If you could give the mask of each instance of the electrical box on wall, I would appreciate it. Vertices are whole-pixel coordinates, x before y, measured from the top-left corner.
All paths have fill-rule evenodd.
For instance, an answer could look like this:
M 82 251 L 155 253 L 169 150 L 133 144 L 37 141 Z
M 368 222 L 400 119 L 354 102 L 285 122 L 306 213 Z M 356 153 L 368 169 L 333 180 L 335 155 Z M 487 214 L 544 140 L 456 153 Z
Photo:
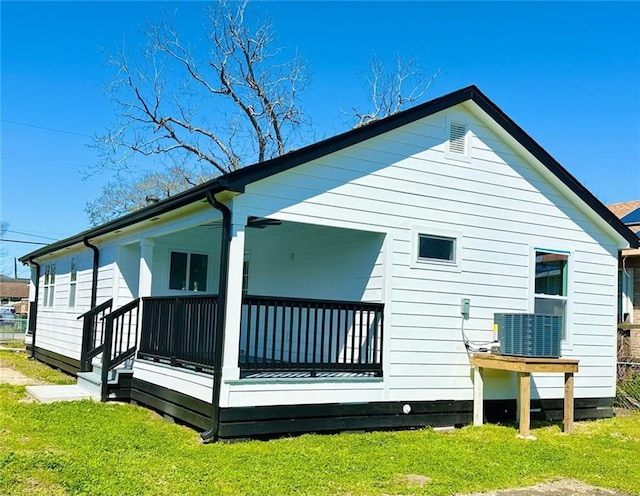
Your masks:
M 462 298 L 461 301 L 461 314 L 466 318 L 470 317 L 469 316 L 470 310 L 470 299 L 468 298 Z

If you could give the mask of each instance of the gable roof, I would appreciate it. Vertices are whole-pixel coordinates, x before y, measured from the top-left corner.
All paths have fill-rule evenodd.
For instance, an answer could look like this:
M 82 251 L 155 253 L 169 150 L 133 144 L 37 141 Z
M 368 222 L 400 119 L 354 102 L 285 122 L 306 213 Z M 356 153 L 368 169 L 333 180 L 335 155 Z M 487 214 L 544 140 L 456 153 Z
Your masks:
M 640 208 L 637 208 L 624 216 L 621 220 L 621 221 L 627 225 L 631 225 L 640 224 Z
M 640 200 L 633 200 L 631 201 L 621 202 L 613 204 L 607 205 L 607 206 L 617 217 L 622 218 L 629 213 L 634 210 L 640 207 Z
M 634 232 L 636 232 L 640 237 L 640 200 L 632 200 L 634 201 L 621 202 L 606 206 L 618 217 Z
M 4 275 L 0 275 L 0 297 L 5 298 L 26 298 L 29 294 L 29 279 L 19 278 L 18 279 L 9 277 Z
M 626 240 L 630 243 L 631 247 L 638 247 L 639 239 L 622 222 L 573 176 L 521 128 L 475 86 L 471 85 L 390 116 L 263 162 L 254 164 L 220 176 L 183 192 L 104 224 L 36 250 L 20 258 L 22 262 L 45 255 L 52 252 L 148 219 L 200 200 L 206 198 L 207 192 L 216 193 L 227 191 L 242 193 L 247 185 L 361 142 L 467 101 L 472 101 L 540 162 Z

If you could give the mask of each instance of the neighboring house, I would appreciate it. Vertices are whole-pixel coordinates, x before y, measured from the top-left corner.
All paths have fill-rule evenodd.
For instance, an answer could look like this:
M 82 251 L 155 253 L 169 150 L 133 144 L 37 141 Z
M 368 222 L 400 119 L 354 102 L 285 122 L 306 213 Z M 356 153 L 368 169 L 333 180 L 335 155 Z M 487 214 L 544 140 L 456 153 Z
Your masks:
M 627 327 L 620 330 L 623 340 L 620 359 L 640 358 L 640 249 L 626 249 L 621 251 L 619 259 L 618 296 L 618 321 L 626 325 L 620 327 Z M 607 207 L 636 234 L 640 233 L 640 200 L 612 204 Z
M 581 360 L 575 386 L 577 419 L 609 416 L 615 391 L 617 251 L 638 245 L 638 239 L 630 230 L 474 85 L 376 122 L 270 160 L 228 174 L 113 221 L 34 251 L 20 259 L 33 267 L 32 324 L 35 358 L 75 373 L 81 369 L 80 380 L 98 382 L 102 398 L 131 399 L 205 430 L 204 439 L 247 437 L 288 433 L 468 424 L 471 420 L 473 389 L 463 334 L 476 341 L 491 341 L 495 312 L 549 312 L 564 315 L 562 355 Z M 508 373 L 495 372 L 485 377 L 485 411 L 488 418 L 515 418 L 516 380 Z M 563 376 L 533 374 L 533 401 L 547 417 L 562 416 Z M 461 299 L 471 300 L 468 319 L 461 316 Z
M 10 305 L 16 302 L 18 302 L 29 297 L 29 279 L 13 278 L 0 274 L 0 305 Z

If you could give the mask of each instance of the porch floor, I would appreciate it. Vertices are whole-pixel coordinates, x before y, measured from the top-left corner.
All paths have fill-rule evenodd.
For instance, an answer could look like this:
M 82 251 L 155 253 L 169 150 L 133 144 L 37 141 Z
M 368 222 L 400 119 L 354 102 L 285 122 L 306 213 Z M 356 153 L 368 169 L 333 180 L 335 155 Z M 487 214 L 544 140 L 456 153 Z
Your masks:
M 73 401 L 89 399 L 95 399 L 93 393 L 76 384 L 72 385 L 49 385 L 27 386 L 26 389 L 30 396 L 42 403 L 50 403 L 58 401 Z
M 258 378 L 273 379 L 321 378 L 352 378 L 373 377 L 377 377 L 374 372 L 338 372 L 324 371 L 313 374 L 311 372 L 303 371 L 278 371 L 252 372 L 248 371 L 241 374 L 241 378 L 254 379 Z

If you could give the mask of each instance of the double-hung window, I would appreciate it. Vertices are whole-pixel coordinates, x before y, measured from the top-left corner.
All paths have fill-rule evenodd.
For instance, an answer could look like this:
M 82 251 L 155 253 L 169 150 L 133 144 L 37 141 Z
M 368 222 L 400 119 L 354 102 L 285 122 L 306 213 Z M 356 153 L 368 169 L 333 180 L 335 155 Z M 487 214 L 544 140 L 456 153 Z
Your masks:
M 569 257 L 568 253 L 535 250 L 535 281 L 534 312 L 538 314 L 555 315 L 562 317 L 562 334 L 563 340 L 567 340 L 567 313 Z
M 208 260 L 208 255 L 182 252 L 170 252 L 170 259 L 169 289 L 173 290 L 192 291 L 207 291 L 207 286 Z
M 56 264 L 47 264 L 44 268 L 45 275 L 44 276 L 44 287 L 43 306 L 53 306 L 54 301 L 55 285 Z
M 68 305 L 70 308 L 75 307 L 76 299 L 77 277 L 77 258 L 72 258 L 70 264 L 70 275 L 69 294 L 69 298 Z

